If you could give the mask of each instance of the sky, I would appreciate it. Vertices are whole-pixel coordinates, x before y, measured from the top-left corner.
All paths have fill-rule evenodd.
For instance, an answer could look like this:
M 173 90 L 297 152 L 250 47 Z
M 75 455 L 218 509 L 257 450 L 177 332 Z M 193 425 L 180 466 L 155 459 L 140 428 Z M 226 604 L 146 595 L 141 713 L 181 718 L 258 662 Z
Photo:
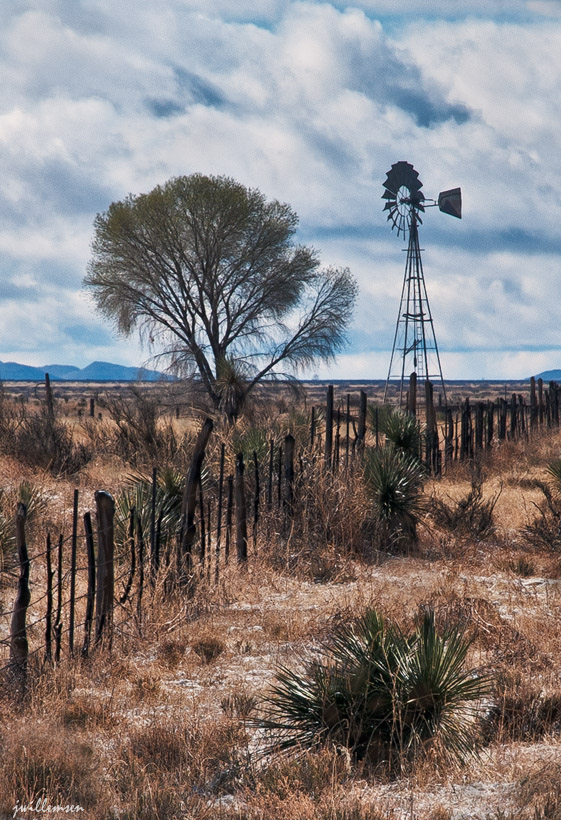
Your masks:
M 193 173 L 224 174 L 292 206 L 299 216 L 298 241 L 316 247 L 325 266 L 349 266 L 361 289 L 347 347 L 333 364 L 312 369 L 321 378 L 386 378 L 405 265 L 404 243 L 387 224 L 381 197 L 386 173 L 394 162 L 408 161 L 418 170 L 425 196 L 436 199 L 440 190 L 462 187 L 463 220 L 430 209 L 420 230 L 424 272 L 445 379 L 516 379 L 561 366 L 561 0 L 368 0 L 320 2 L 277 0 L 137 0 L 132 4 L 101 0 L 12 0 L 0 5 L 0 358 L 39 366 L 56 363 L 84 366 L 95 359 L 138 366 L 151 356 L 136 337 L 122 338 L 97 314 L 81 283 L 89 260 L 94 218 L 114 201 L 149 190 L 173 176 Z

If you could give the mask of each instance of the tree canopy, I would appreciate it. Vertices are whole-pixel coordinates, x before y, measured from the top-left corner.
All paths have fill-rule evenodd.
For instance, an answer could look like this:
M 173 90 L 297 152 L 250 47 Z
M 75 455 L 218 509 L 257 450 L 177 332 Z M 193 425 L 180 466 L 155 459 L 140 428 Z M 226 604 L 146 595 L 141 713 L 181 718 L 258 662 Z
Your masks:
M 267 200 L 259 190 L 247 188 L 230 178 L 196 174 L 174 178 L 146 194 L 130 195 L 95 218 L 91 260 L 84 284 L 91 291 L 97 307 L 125 336 L 137 329 L 161 349 L 171 365 L 199 378 L 216 408 L 222 407 L 230 415 L 237 415 L 248 393 L 261 380 L 291 373 L 318 360 L 330 360 L 343 346 L 356 295 L 356 284 L 348 269 L 320 269 L 317 251 L 293 242 L 299 218 L 287 204 Z

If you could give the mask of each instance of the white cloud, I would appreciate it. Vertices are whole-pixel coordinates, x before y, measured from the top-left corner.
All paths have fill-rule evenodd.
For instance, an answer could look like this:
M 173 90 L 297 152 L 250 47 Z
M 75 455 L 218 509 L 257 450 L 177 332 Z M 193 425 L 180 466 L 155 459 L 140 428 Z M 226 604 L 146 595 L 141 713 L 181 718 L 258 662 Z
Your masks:
M 162 7 L 140 0 L 134 10 L 105 0 L 22 2 L 0 9 L 0 69 L 5 80 L 0 88 L 0 264 L 6 289 L 22 289 L 0 313 L 0 351 L 15 344 L 13 320 L 20 310 L 37 318 L 37 330 L 17 344 L 27 354 L 48 335 L 59 344 L 62 356 L 70 349 L 65 327 L 84 325 L 83 343 L 74 329 L 75 354 L 90 361 L 89 350 L 111 352 L 111 344 L 91 342 L 94 328 L 106 335 L 108 327 L 73 302 L 86 267 L 93 215 L 127 193 L 145 191 L 171 176 L 196 171 L 230 175 L 290 203 L 300 215 L 303 238 L 320 249 L 325 263 L 349 265 L 360 281 L 361 293 L 353 333 L 356 354 L 339 361 L 356 371 L 373 367 L 385 375 L 403 274 L 404 254 L 386 222 L 380 197 L 385 174 L 393 162 L 406 159 L 418 167 L 427 197 L 460 184 L 465 198 L 463 222 L 428 211 L 421 233 L 429 292 L 439 343 L 448 352 L 442 357 L 461 372 L 468 366 L 491 372 L 493 361 L 511 371 L 514 353 L 486 354 L 485 349 L 523 350 L 533 345 L 557 349 L 556 300 L 559 266 L 561 172 L 554 158 L 560 151 L 561 24 L 551 17 L 557 4 L 473 0 L 462 5 L 463 19 L 458 19 L 456 0 L 431 3 L 431 18 L 423 20 L 427 3 L 413 0 L 400 4 L 398 16 L 394 2 L 319 3 L 170 0 Z M 128 357 L 139 345 L 115 340 L 114 358 Z M 69 309 L 52 309 L 57 291 Z M 393 15 L 390 30 L 383 15 Z

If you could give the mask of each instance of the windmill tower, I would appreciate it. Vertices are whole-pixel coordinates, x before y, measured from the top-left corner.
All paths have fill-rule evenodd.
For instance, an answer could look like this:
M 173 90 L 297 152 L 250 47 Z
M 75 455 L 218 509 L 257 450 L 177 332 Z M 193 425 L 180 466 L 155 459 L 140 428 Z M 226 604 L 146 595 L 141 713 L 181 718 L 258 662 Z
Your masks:
M 410 163 L 402 161 L 392 165 L 385 181 L 383 199 L 387 201 L 383 210 L 388 212 L 387 219 L 397 231 L 397 235 L 408 233 L 407 257 L 399 310 L 384 397 L 385 402 L 390 381 L 399 381 L 399 407 L 405 403 L 406 388 L 404 383 L 414 372 L 418 381 L 422 383 L 428 380 L 439 382 L 445 403 L 446 394 L 432 317 L 425 283 L 418 232 L 418 225 L 423 223 L 420 215 L 428 207 L 437 206 L 443 212 L 461 219 L 461 189 L 457 188 L 439 193 L 438 201 L 425 199 L 418 173 Z M 409 408 L 413 413 L 416 408 Z

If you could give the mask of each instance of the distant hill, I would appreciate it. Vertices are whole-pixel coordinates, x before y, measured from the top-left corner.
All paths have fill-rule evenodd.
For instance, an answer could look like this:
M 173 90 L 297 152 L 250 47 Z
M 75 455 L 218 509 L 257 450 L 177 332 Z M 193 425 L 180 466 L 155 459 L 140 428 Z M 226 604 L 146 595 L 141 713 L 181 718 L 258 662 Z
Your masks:
M 0 380 L 9 381 L 42 381 L 48 372 L 52 381 L 156 381 L 162 379 L 169 379 L 169 377 L 157 371 L 119 365 L 107 362 L 96 361 L 81 369 L 68 365 L 53 364 L 42 367 L 34 367 L 12 362 L 0 362 Z
M 0 362 L 0 379 L 8 381 L 38 381 L 44 379 L 45 369 L 24 365 L 14 362 Z
M 537 379 L 541 378 L 544 382 L 555 381 L 561 381 L 561 370 L 559 369 L 545 371 L 536 375 L 535 378 Z

